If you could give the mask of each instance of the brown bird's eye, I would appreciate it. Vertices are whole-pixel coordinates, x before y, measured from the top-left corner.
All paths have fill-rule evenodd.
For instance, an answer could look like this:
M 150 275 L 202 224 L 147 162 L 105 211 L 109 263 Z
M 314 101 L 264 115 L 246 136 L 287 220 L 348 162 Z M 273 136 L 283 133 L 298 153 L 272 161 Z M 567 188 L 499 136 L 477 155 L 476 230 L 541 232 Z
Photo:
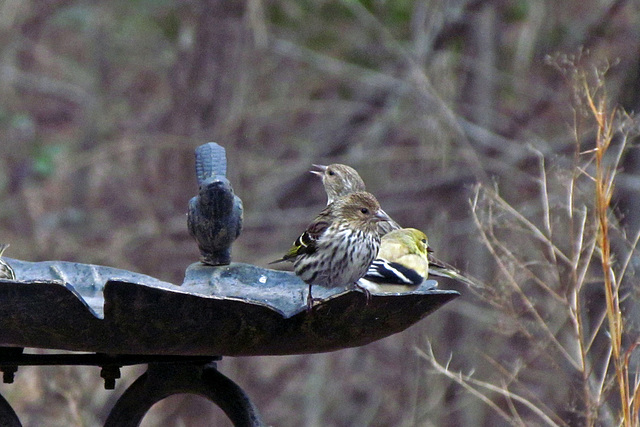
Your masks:
M 335 175 L 335 172 L 332 170 L 328 170 L 327 174 L 331 176 Z
M 361 208 L 361 212 L 364 214 L 368 214 L 369 213 L 369 209 L 367 208 Z

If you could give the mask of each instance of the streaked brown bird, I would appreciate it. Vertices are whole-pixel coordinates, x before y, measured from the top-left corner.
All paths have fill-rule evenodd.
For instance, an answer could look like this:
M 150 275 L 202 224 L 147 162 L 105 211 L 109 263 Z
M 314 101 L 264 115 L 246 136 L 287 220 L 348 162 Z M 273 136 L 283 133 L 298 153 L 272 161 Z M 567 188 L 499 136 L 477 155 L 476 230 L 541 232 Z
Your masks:
M 354 192 L 365 191 L 365 186 L 364 182 L 357 171 L 353 168 L 347 165 L 341 164 L 332 164 L 328 166 L 323 165 L 313 164 L 318 170 L 312 170 L 311 173 L 321 177 L 324 188 L 327 195 L 327 205 L 338 199 Z M 399 224 L 389 217 L 389 220 L 380 223 L 381 233 L 385 234 L 393 230 L 401 228 Z
M 328 166 L 313 164 L 318 170 L 309 171 L 320 177 L 327 195 L 327 206 L 336 200 L 349 194 L 366 190 L 364 182 L 356 170 L 349 166 L 342 164 L 333 164 Z
M 349 288 L 355 286 L 358 280 L 365 275 L 371 263 L 378 253 L 380 241 L 379 223 L 390 220 L 388 216 L 383 212 L 374 196 L 366 192 L 355 192 L 336 200 L 327 206 L 297 239 L 287 253 L 280 259 L 272 263 L 291 260 L 294 264 L 294 271 L 309 287 L 307 306 L 310 311 L 313 305 L 312 284 L 330 288 Z

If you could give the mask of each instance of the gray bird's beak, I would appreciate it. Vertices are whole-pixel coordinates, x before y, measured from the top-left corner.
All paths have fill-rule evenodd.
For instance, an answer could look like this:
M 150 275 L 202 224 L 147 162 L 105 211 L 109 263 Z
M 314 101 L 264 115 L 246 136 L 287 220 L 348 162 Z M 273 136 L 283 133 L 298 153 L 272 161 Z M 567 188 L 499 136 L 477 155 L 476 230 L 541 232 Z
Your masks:
M 381 209 L 375 214 L 376 219 L 377 217 L 379 221 L 392 221 L 388 214 Z
M 328 167 L 329 166 L 313 164 L 312 166 L 319 169 L 320 170 L 315 170 L 309 171 L 312 173 L 319 176 L 323 176 L 324 173 Z

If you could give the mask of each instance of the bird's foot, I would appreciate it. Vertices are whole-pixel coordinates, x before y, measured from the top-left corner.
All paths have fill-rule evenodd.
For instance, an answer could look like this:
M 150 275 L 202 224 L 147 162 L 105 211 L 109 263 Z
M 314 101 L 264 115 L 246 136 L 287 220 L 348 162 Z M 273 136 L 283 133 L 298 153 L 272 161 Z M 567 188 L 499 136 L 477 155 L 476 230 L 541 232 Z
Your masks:
M 361 290 L 362 290 L 365 295 L 366 299 L 366 305 L 370 305 L 369 304 L 372 298 L 372 295 L 370 291 L 366 288 L 357 284 L 356 283 L 356 287 Z
M 309 291 L 308 293 L 306 303 L 307 301 L 307 311 L 309 314 L 312 310 L 315 303 L 318 303 L 322 301 L 322 298 L 313 298 L 311 290 L 311 286 L 309 286 Z
M 307 296 L 307 312 L 309 313 L 312 311 L 314 304 L 319 303 L 323 300 L 320 298 L 313 298 L 309 296 L 308 298 Z
M 312 296 L 311 285 L 310 285 L 308 290 L 307 301 L 307 313 L 310 313 L 312 310 L 314 302 L 314 298 Z

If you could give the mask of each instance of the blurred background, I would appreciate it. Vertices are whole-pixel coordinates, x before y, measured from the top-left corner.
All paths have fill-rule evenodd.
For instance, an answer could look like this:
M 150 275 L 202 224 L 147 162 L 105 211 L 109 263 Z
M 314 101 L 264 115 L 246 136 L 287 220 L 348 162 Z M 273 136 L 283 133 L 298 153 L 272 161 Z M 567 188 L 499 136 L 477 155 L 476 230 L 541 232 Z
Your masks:
M 115 0 L 98 2 L 70 0 L 3 0 L 0 4 L 0 242 L 12 244 L 4 255 L 29 261 L 60 260 L 108 265 L 144 273 L 179 284 L 188 265 L 198 260 L 198 249 L 186 230 L 186 203 L 197 191 L 193 166 L 194 148 L 211 140 L 227 148 L 229 177 L 245 208 L 245 229 L 233 248 L 233 260 L 264 265 L 280 256 L 326 202 L 320 181 L 308 172 L 313 164 L 346 163 L 356 168 L 386 211 L 401 224 L 425 230 L 436 255 L 499 290 L 496 260 L 481 241 L 470 203 L 477 184 L 498 190 L 503 200 L 535 222 L 545 213 L 540 207 L 541 161 L 549 167 L 555 180 L 548 189 L 550 203 L 564 203 L 576 151 L 576 121 L 580 116 L 566 63 L 607 71 L 604 83 L 611 104 L 633 111 L 640 107 L 640 5 L 632 0 L 581 1 L 469 0 L 432 1 L 278 0 Z M 225 358 L 218 367 L 247 391 L 271 426 L 441 426 L 550 425 L 488 390 L 484 397 L 513 416 L 513 423 L 498 415 L 493 407 L 435 370 L 424 355 L 430 342 L 437 359 L 457 370 L 503 387 L 517 378 L 559 425 L 579 425 L 584 409 L 575 372 L 558 362 L 532 368 L 530 362 L 548 349 L 514 330 L 478 292 L 444 280 L 439 286 L 459 290 L 464 295 L 405 332 L 366 346 L 327 354 L 284 357 Z M 21 368 L 13 385 L 0 385 L 0 392 L 12 403 L 25 426 L 101 426 L 119 394 L 144 370 L 126 367 L 115 391 L 104 391 L 98 368 Z M 231 425 L 212 404 L 195 396 L 176 396 L 159 403 L 145 419 L 145 426 Z M 624 168 L 614 201 L 624 234 L 636 232 L 639 223 L 636 174 L 640 161 L 633 148 L 623 155 Z

